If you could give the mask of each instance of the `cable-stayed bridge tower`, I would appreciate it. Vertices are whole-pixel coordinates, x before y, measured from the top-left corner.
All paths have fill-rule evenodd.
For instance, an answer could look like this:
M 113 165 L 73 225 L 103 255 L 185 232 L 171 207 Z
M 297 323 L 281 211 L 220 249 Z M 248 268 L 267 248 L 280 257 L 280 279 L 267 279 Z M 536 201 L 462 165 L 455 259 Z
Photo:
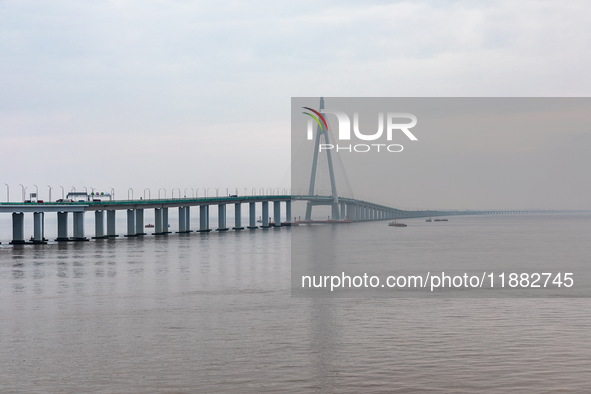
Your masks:
M 309 189 L 309 195 L 314 197 L 315 193 L 316 174 L 318 167 L 318 160 L 320 155 L 319 148 L 320 144 L 330 144 L 330 140 L 328 132 L 328 125 L 325 121 L 321 113 L 324 108 L 324 100 L 321 96 L 320 100 L 319 111 L 316 111 L 310 108 L 306 108 L 318 116 L 309 113 L 305 113 L 316 120 L 316 134 L 314 147 L 313 160 L 311 171 Z M 326 150 L 326 155 L 331 187 L 331 194 L 332 200 L 331 202 L 332 220 L 340 220 L 339 201 L 333 163 L 331 149 Z M 313 202 L 308 200 L 305 219 L 307 220 L 311 220 Z

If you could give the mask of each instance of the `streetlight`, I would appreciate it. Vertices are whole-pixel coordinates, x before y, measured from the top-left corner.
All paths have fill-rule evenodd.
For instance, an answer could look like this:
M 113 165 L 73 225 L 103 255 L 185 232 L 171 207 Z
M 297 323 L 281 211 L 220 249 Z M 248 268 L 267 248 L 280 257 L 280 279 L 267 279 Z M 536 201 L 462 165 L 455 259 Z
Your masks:
M 216 197 L 219 197 L 219 188 L 215 188 L 216 192 Z
M 37 201 L 39 199 L 38 188 L 38 186 L 36 185 L 34 185 L 36 189 L 36 193 L 35 193 Z
M 22 192 L 22 199 L 24 203 L 25 200 L 25 194 L 26 186 L 25 188 L 22 184 L 18 184 L 21 186 Z
M 110 200 L 113 200 L 114 199 L 114 195 L 115 193 L 114 188 L 111 188 L 111 191 Z
M 159 188 L 158 191 L 158 197 L 160 200 L 160 191 L 163 190 L 164 190 L 164 198 L 166 198 L 166 189 L 164 188 Z
M 144 189 L 144 199 L 146 199 L 146 191 L 148 191 L 148 199 L 151 199 L 151 192 L 149 188 L 145 188 L 147 189 Z
M 7 202 L 10 202 L 9 187 L 10 186 L 6 183 L 5 183 L 7 190 Z
M 50 203 L 51 201 L 51 195 L 52 187 L 49 185 L 46 186 L 49 188 L 49 197 L 48 199 Z
M 128 200 L 133 200 L 133 190 L 134 189 L 130 188 L 128 190 Z M 130 191 L 131 193 L 131 199 L 130 196 Z
M 195 189 L 191 187 L 190 190 L 191 188 L 192 192 L 191 196 L 194 198 L 195 198 Z

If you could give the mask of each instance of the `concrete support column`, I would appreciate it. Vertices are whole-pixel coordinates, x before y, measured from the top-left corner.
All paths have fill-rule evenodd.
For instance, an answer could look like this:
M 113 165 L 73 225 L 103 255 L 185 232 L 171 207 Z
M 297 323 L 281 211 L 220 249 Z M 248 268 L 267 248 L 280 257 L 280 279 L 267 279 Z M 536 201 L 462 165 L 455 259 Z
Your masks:
M 347 204 L 347 209 L 346 207 L 347 215 L 347 219 L 352 221 L 356 220 L 355 217 L 355 209 L 353 205 L 349 204 Z
M 94 239 L 98 239 L 107 238 L 104 234 L 104 211 L 97 211 L 99 210 L 95 211 L 95 234 Z
M 226 226 L 226 205 L 224 204 L 219 204 L 218 207 L 218 226 L 217 231 L 227 231 L 228 229 Z
M 192 232 L 190 222 L 190 206 L 186 206 L 188 207 L 185 207 L 185 230 L 188 234 L 188 232 Z
M 212 230 L 209 227 L 209 205 L 201 205 L 200 208 L 200 225 L 199 232 L 208 232 Z
M 68 232 L 68 212 L 58 212 L 57 214 L 58 236 L 55 240 L 56 241 L 61 242 L 65 241 L 69 241 Z
M 136 209 L 135 212 L 136 233 L 137 236 L 146 235 L 144 228 L 144 209 Z
M 162 224 L 162 212 L 161 208 L 155 208 L 154 213 L 155 220 L 154 227 L 154 231 L 153 235 L 160 235 L 163 233 Z
M 268 201 L 263 201 L 262 204 L 262 228 L 268 228 L 270 227 L 269 222 L 269 205 Z
M 340 220 L 340 215 L 339 204 L 337 203 L 333 203 L 331 206 L 331 219 L 334 220 Z
M 135 230 L 136 232 L 135 217 L 135 210 L 131 209 L 127 209 L 127 232 L 126 237 L 132 237 L 136 235 Z
M 111 238 L 112 237 L 119 237 L 116 233 L 116 220 L 115 222 L 116 216 L 116 211 L 114 210 L 108 210 L 106 215 L 107 217 L 107 237 Z
M 250 202 L 249 205 L 249 224 L 248 228 L 252 230 L 253 229 L 257 229 L 256 220 L 256 203 L 254 202 Z
M 21 244 L 25 243 L 24 234 L 24 213 L 20 212 L 19 213 L 13 212 L 12 216 L 13 238 L 10 244 Z
M 279 227 L 281 226 L 281 202 L 279 201 L 275 201 L 273 202 L 274 214 L 273 216 L 274 226 Z
M 243 228 L 241 225 L 241 203 L 236 203 L 235 206 L 235 221 L 234 230 L 242 230 Z
M 167 234 L 170 233 L 169 229 L 168 212 L 168 208 L 164 207 L 163 209 L 162 207 L 162 232 L 163 234 Z
M 185 207 L 178 207 L 178 229 L 177 233 L 185 233 L 186 231 L 186 218 Z
M 291 200 L 287 200 L 289 201 L 286 201 L 286 222 L 290 224 L 293 222 L 291 221 L 295 218 L 292 218 Z
M 73 215 L 73 240 L 76 241 L 86 241 L 89 239 L 85 238 L 84 229 L 84 218 L 85 212 L 83 211 L 81 212 L 74 212 Z
M 44 238 L 44 213 L 42 212 L 34 212 L 34 230 L 33 243 L 39 244 L 43 244 L 47 243 L 45 239 Z
M 344 203 L 340 203 L 340 207 L 341 211 L 340 212 L 340 216 L 341 220 L 343 220 L 347 219 L 347 215 L 346 204 Z

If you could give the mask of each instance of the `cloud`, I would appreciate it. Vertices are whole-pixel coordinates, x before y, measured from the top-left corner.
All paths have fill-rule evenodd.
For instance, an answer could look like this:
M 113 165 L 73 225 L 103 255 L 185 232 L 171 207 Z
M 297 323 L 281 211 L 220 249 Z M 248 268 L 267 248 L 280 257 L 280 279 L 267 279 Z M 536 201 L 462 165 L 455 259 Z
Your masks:
M 289 152 L 289 105 L 291 96 L 588 96 L 591 81 L 582 77 L 591 66 L 588 50 L 591 38 L 586 19 L 591 7 L 585 0 L 557 3 L 552 1 L 488 2 L 456 1 L 323 1 L 278 2 L 274 1 L 92 1 L 55 0 L 49 3 L 22 0 L 0 2 L 0 144 L 24 142 L 12 140 L 17 136 L 49 136 L 54 139 L 85 135 L 87 140 L 79 143 L 88 150 L 99 135 L 117 135 L 120 140 L 158 140 L 163 135 L 192 142 L 195 135 L 204 142 L 212 137 L 202 130 L 223 128 L 226 141 L 240 141 L 240 145 L 186 144 L 177 148 L 176 155 L 187 158 L 197 150 L 202 154 L 228 158 L 229 167 L 258 183 L 272 183 L 289 165 L 288 155 L 276 153 L 281 165 L 254 173 L 232 159 L 240 156 L 247 145 L 252 158 L 270 155 L 267 140 L 278 146 L 277 152 Z M 118 167 L 146 159 L 146 152 L 139 149 L 124 152 L 113 150 L 110 159 Z M 37 141 L 27 147 L 32 157 L 47 148 Z M 32 170 L 20 168 L 14 176 L 25 180 L 34 177 Z M 218 178 L 231 178 L 229 169 L 219 169 Z M 251 141 L 244 140 L 247 125 Z M 209 145 L 209 152 L 199 151 L 203 145 Z M 556 21 L 566 21 L 558 30 Z M 147 168 L 160 176 L 150 164 Z

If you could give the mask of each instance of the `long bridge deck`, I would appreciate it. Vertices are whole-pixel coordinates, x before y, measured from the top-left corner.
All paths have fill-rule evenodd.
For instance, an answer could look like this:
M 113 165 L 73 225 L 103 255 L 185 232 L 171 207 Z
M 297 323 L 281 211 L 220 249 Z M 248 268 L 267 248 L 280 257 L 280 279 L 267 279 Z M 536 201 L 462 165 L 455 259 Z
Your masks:
M 210 206 L 217 206 L 218 225 L 215 231 L 228 231 L 226 213 L 228 205 L 234 205 L 234 230 L 243 230 L 241 209 L 243 204 L 247 204 L 249 211 L 248 229 L 279 227 L 293 223 L 292 210 L 292 202 L 299 201 L 307 203 L 309 207 L 325 205 L 331 206 L 333 215 L 328 222 L 355 222 L 438 216 L 546 213 L 550 211 L 530 210 L 403 210 L 372 202 L 346 197 L 338 198 L 336 202 L 333 196 L 305 195 L 238 195 L 218 197 L 122 200 L 90 201 L 79 202 L 23 203 L 9 202 L 0 204 L 0 213 L 12 213 L 12 244 L 35 243 L 47 243 L 44 233 L 44 214 L 49 213 L 58 213 L 58 237 L 54 240 L 59 242 L 88 240 L 85 235 L 85 212 L 93 210 L 95 218 L 95 234 L 93 238 L 109 238 L 118 236 L 115 226 L 115 212 L 124 209 L 127 213 L 127 227 L 125 237 L 145 236 L 144 209 L 154 209 L 154 235 L 164 235 L 169 233 L 168 209 L 178 208 L 178 233 L 186 233 L 194 231 L 203 232 L 212 231 L 209 221 Z M 34 235 L 31 240 L 24 240 L 24 213 L 33 213 Z M 190 228 L 191 207 L 199 207 L 199 227 L 196 231 Z M 68 214 L 73 215 L 73 237 L 68 229 Z M 273 218 L 270 217 L 269 203 L 273 203 Z M 256 219 L 259 212 L 260 221 Z M 285 208 L 282 213 L 282 204 Z

